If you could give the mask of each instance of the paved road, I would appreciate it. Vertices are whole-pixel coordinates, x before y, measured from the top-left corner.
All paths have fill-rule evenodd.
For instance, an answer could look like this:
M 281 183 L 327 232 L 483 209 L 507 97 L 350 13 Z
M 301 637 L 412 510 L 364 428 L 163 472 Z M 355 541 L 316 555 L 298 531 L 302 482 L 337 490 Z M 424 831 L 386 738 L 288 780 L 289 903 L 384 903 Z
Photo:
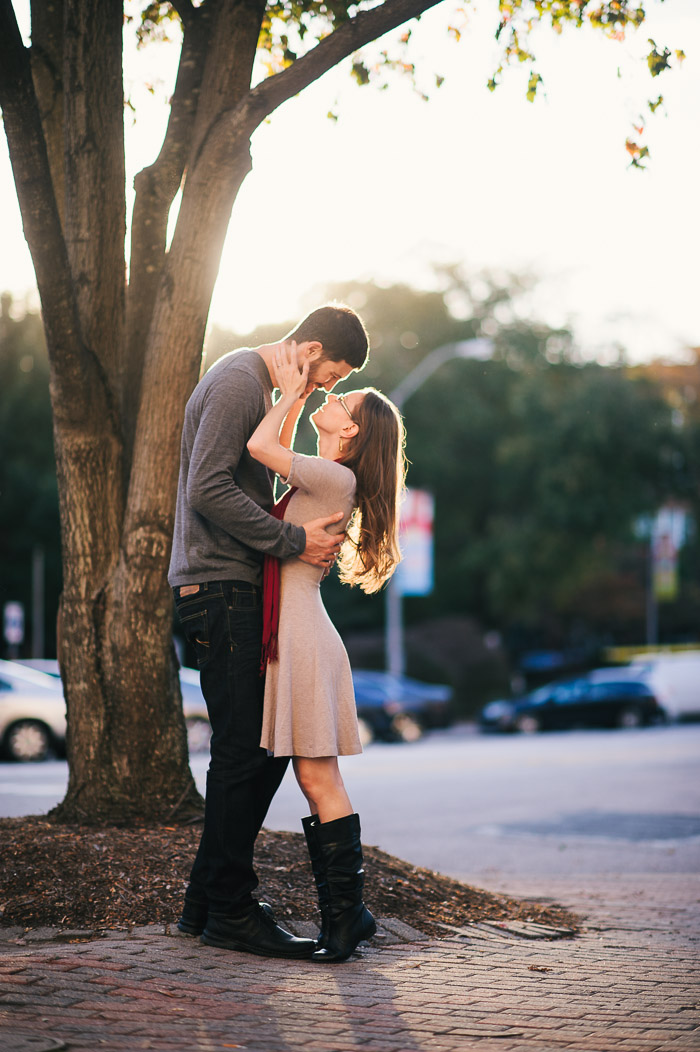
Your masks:
M 492 886 L 539 875 L 699 873 L 700 869 L 700 724 L 624 731 L 555 733 L 530 737 L 481 736 L 460 728 L 435 734 L 414 745 L 371 745 L 362 756 L 342 761 L 349 792 L 363 822 L 363 839 L 392 853 L 471 882 Z M 0 765 L 0 815 L 45 812 L 64 795 L 66 764 L 54 762 L 40 765 Z M 271 828 L 299 830 L 304 803 L 290 773 L 274 801 L 266 824 Z M 198 785 L 203 789 L 207 758 L 201 755 L 192 762 Z
M 363 818 L 363 839 L 392 853 L 471 882 L 494 884 L 501 877 L 593 873 L 696 873 L 700 871 L 700 726 L 679 726 L 635 731 L 558 733 L 531 737 L 487 737 L 459 732 L 432 738 L 414 746 L 374 747 L 343 764 L 351 799 Z M 298 828 L 299 800 L 286 784 L 272 806 L 267 824 L 273 828 Z

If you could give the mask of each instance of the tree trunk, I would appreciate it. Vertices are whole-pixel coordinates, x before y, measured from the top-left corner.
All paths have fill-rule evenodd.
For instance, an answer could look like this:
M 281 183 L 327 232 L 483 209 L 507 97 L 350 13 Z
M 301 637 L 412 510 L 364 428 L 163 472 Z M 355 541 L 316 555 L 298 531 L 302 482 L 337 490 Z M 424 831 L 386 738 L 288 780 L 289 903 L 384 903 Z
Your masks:
M 69 784 L 66 798 L 53 814 L 66 821 L 111 822 L 157 819 L 169 814 L 178 801 L 199 803 L 187 762 L 186 741 L 170 633 L 171 602 L 160 579 L 160 602 L 149 599 L 150 611 L 157 611 L 157 642 L 136 609 L 127 613 L 124 626 L 115 631 L 113 580 L 120 550 L 125 502 L 121 389 L 124 381 L 125 289 L 124 252 L 125 224 L 122 74 L 122 3 L 109 0 L 96 5 L 86 0 L 65 0 L 63 67 L 66 107 L 62 138 L 66 190 L 64 220 L 67 261 L 80 340 L 80 359 L 69 382 L 54 386 L 54 429 L 60 500 L 64 572 L 59 653 L 68 713 Z M 53 359 L 59 358 L 58 346 L 66 325 L 49 344 Z M 40 288 L 45 317 L 52 314 L 52 304 Z M 117 654 L 114 640 L 128 641 Z M 50 139 L 53 129 L 44 121 L 45 135 Z M 48 155 L 56 157 L 56 142 Z M 66 377 L 58 363 L 55 372 Z
M 207 315 L 232 207 L 242 181 L 250 169 L 249 134 L 244 130 L 242 144 L 238 136 L 213 136 L 187 176 L 177 230 L 165 263 L 156 297 L 145 283 L 144 294 L 155 302 L 145 351 L 138 420 L 135 432 L 125 515 L 118 518 L 116 536 L 103 536 L 97 547 L 103 554 L 112 553 L 107 566 L 92 566 L 70 579 L 74 590 L 65 589 L 62 648 L 68 702 L 70 778 L 67 796 L 54 814 L 64 820 L 100 821 L 162 820 L 193 811 L 200 803 L 187 763 L 186 739 L 180 706 L 172 705 L 178 686 L 172 643 L 172 598 L 164 576 L 170 552 L 184 406 L 199 376 L 199 360 L 191 350 L 202 345 Z M 116 484 L 121 478 L 122 443 L 118 441 L 110 451 L 104 446 L 93 464 L 82 463 L 77 479 L 67 480 L 64 491 L 95 512 L 90 529 L 83 534 L 73 523 L 65 530 L 66 546 L 78 566 L 79 539 L 110 527 L 109 516 L 102 517 L 103 496 L 95 486 L 85 491 L 80 480 L 98 475 Z M 92 593 L 76 595 L 79 580 L 93 582 Z M 107 499 L 109 507 L 124 507 L 123 499 L 113 491 Z

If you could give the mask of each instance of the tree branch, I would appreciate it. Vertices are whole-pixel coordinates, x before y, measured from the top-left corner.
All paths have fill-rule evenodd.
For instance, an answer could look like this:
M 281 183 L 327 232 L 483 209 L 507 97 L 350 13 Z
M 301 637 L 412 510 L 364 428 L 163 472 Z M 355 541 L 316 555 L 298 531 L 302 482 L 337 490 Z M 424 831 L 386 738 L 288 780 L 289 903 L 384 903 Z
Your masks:
M 25 235 L 32 257 L 40 295 L 52 369 L 52 393 L 55 412 L 74 424 L 89 412 L 84 392 L 86 354 L 81 334 L 69 263 L 54 191 L 39 107 L 33 83 L 29 53 L 23 44 L 10 0 L 0 0 L 0 101 Z M 75 391 L 84 390 L 80 399 L 75 400 Z
M 232 158 L 237 150 L 252 134 L 262 121 L 285 101 L 299 93 L 359 48 L 435 6 L 443 0 L 386 0 L 381 6 L 359 14 L 342 25 L 284 71 L 267 79 L 246 94 L 238 104 L 221 110 L 195 145 L 190 171 L 205 158 L 205 165 L 216 164 L 227 155 Z
M 132 453 L 146 349 L 149 343 L 149 333 L 166 261 L 165 249 L 170 205 L 181 183 L 189 156 L 195 153 L 200 138 L 221 113 L 235 108 L 236 104 L 249 93 L 251 71 L 266 0 L 209 0 L 206 4 L 191 9 L 184 26 L 183 47 L 168 127 L 161 152 L 156 162 L 138 175 L 136 181 L 136 198 L 132 223 L 132 245 L 127 314 L 127 352 L 122 401 L 127 449 L 125 467 L 128 473 Z
M 262 23 L 266 6 L 266 0 L 220 0 L 205 70 L 197 116 L 197 125 L 192 144 L 192 157 L 198 157 L 200 145 L 207 138 L 209 130 L 217 124 L 223 114 L 236 108 L 239 103 L 249 97 L 252 72 Z
M 64 221 L 65 189 L 64 164 L 64 125 L 63 120 L 64 104 L 62 60 L 63 47 L 64 0 L 31 0 L 31 25 L 32 35 L 30 56 L 35 90 L 41 114 L 57 208 L 63 225 Z
M 178 15 L 183 25 L 187 25 L 190 19 L 196 17 L 199 9 L 195 9 L 192 3 L 192 0 L 171 0 L 171 5 Z
M 165 258 L 168 219 L 172 202 L 181 184 L 193 137 L 203 72 L 211 34 L 211 5 L 205 4 L 192 11 L 184 26 L 183 43 L 167 129 L 159 155 L 154 163 L 141 171 L 135 178 L 136 193 L 131 226 L 130 278 L 127 299 L 127 330 L 124 377 L 122 388 L 122 409 L 125 445 L 125 471 L 129 471 L 146 344 Z
M 115 406 L 122 379 L 125 336 L 125 276 L 124 245 L 126 226 L 122 61 L 123 0 L 66 0 L 66 17 L 64 29 L 65 156 L 66 178 L 65 238 L 84 340 L 98 358 L 109 380 Z
M 287 100 L 300 92 L 340 62 L 365 45 L 438 4 L 442 0 L 386 0 L 382 5 L 371 10 L 360 13 L 323 39 L 310 51 L 282 72 L 267 79 L 252 90 L 247 101 L 256 117 L 256 125 Z

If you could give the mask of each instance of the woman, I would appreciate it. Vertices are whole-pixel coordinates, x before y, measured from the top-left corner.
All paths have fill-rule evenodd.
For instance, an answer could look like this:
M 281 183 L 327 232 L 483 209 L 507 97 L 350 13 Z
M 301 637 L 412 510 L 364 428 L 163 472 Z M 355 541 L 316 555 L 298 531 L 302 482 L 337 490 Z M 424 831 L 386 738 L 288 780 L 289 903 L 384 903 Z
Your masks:
M 322 926 L 314 961 L 343 961 L 353 952 L 359 942 L 372 936 L 377 926 L 362 900 L 363 876 L 359 816 L 354 813 L 338 767 L 337 756 L 361 752 L 351 672 L 346 651 L 323 606 L 319 586 L 324 571 L 293 558 L 282 562 L 278 632 L 268 631 L 263 662 L 267 667 L 261 746 L 276 756 L 292 756 L 295 774 L 312 814 L 302 820 L 321 909 Z M 308 364 L 300 372 L 294 343 L 280 345 L 274 357 L 275 382 L 282 395 L 253 434 L 248 444 L 249 453 L 288 482 L 293 490 L 276 507 L 285 520 L 299 524 L 319 515 L 343 509 L 344 517 L 333 529 L 349 533 L 339 556 L 340 579 L 369 593 L 378 591 L 393 572 L 400 558 L 398 543 L 398 506 L 405 476 L 404 433 L 400 413 L 384 395 L 371 388 L 328 397 L 311 418 L 318 437 L 318 457 L 301 456 L 290 449 L 293 432 L 305 398 Z M 268 605 L 273 592 L 267 562 L 265 591 Z

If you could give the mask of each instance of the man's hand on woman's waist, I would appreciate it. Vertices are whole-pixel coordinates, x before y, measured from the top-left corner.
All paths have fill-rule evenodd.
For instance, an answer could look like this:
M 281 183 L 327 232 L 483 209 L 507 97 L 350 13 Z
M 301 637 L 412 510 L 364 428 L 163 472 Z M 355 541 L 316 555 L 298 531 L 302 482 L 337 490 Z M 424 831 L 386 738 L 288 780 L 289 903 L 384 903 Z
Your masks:
M 306 535 L 306 546 L 299 558 L 309 564 L 326 568 L 331 567 L 340 550 L 345 534 L 329 534 L 326 528 L 342 520 L 344 512 L 340 511 L 331 516 L 313 520 L 302 525 Z

